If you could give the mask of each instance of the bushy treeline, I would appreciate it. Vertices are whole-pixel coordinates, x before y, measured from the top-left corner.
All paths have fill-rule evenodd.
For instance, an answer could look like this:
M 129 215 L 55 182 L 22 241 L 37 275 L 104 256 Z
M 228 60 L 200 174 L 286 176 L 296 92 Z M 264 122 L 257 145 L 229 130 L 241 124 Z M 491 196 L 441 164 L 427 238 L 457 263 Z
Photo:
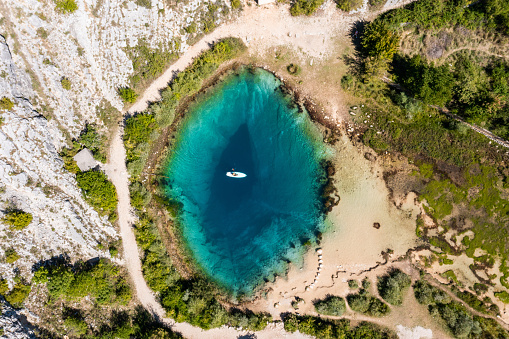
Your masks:
M 420 0 L 411 3 L 401 8 L 396 8 L 381 15 L 379 20 L 382 20 L 395 29 L 399 28 L 402 24 L 406 24 L 425 29 L 439 29 L 458 25 L 472 29 L 477 29 L 482 28 L 505 34 L 509 34 L 509 0 L 484 0 L 480 1 L 462 0 Z
M 317 313 L 333 316 L 342 316 L 346 309 L 346 305 L 345 301 L 342 297 L 334 296 L 329 295 L 324 299 L 314 302 L 314 306 Z
M 82 191 L 85 199 L 90 204 L 101 214 L 109 216 L 110 220 L 116 219 L 117 195 L 115 187 L 108 179 L 104 173 L 100 171 L 91 170 L 77 173 L 76 178 L 78 185 Z
M 388 329 L 368 322 L 362 322 L 358 325 L 354 327 L 350 327 L 350 321 L 346 319 L 336 320 L 331 320 L 310 316 L 300 316 L 293 314 L 288 314 L 283 318 L 285 331 L 292 332 L 298 331 L 305 334 L 311 335 L 319 339 L 331 339 L 335 338 L 354 339 L 364 339 L 368 338 L 373 339 L 388 339 L 397 338 L 396 334 Z
M 129 173 L 134 177 L 138 176 L 141 172 L 145 164 L 150 148 L 151 142 L 156 139 L 160 131 L 168 126 L 173 122 L 176 112 L 177 107 L 181 99 L 195 94 L 201 88 L 203 81 L 212 75 L 222 63 L 235 57 L 246 48 L 242 41 L 236 38 L 227 38 L 218 42 L 209 50 L 203 53 L 187 68 L 183 72 L 179 73 L 175 80 L 161 93 L 162 98 L 160 102 L 152 104 L 147 111 L 129 118 L 126 120 L 124 132 L 124 141 L 127 153 L 127 164 Z
M 474 316 L 461 304 L 452 300 L 450 296 L 445 292 L 423 280 L 419 280 L 414 285 L 414 293 L 418 302 L 428 306 L 429 313 L 434 317 L 441 318 L 445 324 L 455 337 L 462 338 L 509 338 L 509 333 L 505 330 L 493 319 Z
M 15 284 L 11 290 L 9 290 L 8 284 L 5 279 L 0 279 L 0 295 L 4 297 L 7 302 L 14 308 L 22 308 L 25 300 L 28 296 L 31 291 L 31 285 L 18 276 L 17 275 L 14 279 Z
M 381 297 L 389 303 L 393 305 L 402 305 L 404 293 L 411 284 L 411 280 L 410 276 L 409 276 L 398 269 L 393 269 L 389 273 L 378 278 L 378 290 Z
M 80 300 L 85 297 L 92 298 L 98 305 L 127 304 L 131 299 L 131 292 L 127 281 L 126 273 L 120 270 L 120 268 L 106 259 L 102 258 L 94 262 L 90 261 L 86 262 L 78 262 L 72 265 L 64 259 L 54 264 L 42 266 L 35 271 L 33 281 L 35 283 L 42 284 L 46 284 L 51 302 L 61 298 L 65 300 Z
M 45 307 L 46 312 L 40 315 L 39 327 L 36 334 L 41 338 L 51 338 L 67 336 L 73 338 L 127 339 L 131 338 L 156 339 L 172 339 L 181 337 L 156 321 L 146 310 L 139 306 L 132 310 L 126 307 L 132 301 L 132 294 L 127 281 L 127 273 L 117 265 L 104 258 L 96 260 L 71 264 L 68 259 L 59 257 L 44 263 L 36 269 L 32 282 L 36 284 L 44 284 L 48 292 L 48 297 Z M 64 321 L 55 321 L 60 318 Z
M 470 122 L 483 125 L 503 138 L 509 139 L 509 64 L 502 61 L 490 62 L 484 67 L 468 53 L 461 53 L 456 56 L 453 66 L 446 65 L 436 66 L 418 55 L 412 57 L 406 56 L 398 56 L 394 61 L 394 68 L 395 81 L 402 85 L 412 96 L 422 101 L 423 103 L 447 107 Z
M 167 253 L 156 226 L 148 216 L 143 215 L 137 223 L 135 232 L 138 245 L 143 249 L 142 266 L 144 276 L 150 288 L 158 293 L 159 299 L 168 316 L 179 322 L 186 322 L 205 329 L 219 327 L 226 324 L 256 331 L 264 328 L 272 320 L 269 314 L 256 314 L 248 310 L 244 311 L 232 308 L 228 310 L 223 305 L 219 303 L 216 297 L 218 293 L 211 283 L 201 278 L 182 279 L 178 273 Z

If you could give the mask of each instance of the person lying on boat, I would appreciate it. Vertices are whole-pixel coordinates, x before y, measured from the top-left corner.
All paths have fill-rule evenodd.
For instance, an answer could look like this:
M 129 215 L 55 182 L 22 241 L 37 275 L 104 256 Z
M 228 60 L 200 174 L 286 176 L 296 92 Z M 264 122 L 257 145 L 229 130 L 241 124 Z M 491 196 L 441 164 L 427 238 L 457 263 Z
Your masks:
M 237 176 L 237 174 L 234 170 L 234 168 L 232 168 L 232 173 L 231 171 L 232 176 Z

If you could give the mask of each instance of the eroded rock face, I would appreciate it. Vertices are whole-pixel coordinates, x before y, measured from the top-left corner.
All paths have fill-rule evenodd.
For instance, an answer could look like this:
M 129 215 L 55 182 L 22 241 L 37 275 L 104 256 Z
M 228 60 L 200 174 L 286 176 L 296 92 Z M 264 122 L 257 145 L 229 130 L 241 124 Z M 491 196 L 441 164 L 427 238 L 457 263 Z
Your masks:
M 0 73 L 6 76 L 0 78 L 0 93 L 14 103 L 14 109 L 0 113 L 4 121 L 0 128 L 0 185 L 2 189 L 0 209 L 2 215 L 9 208 L 16 208 L 32 214 L 34 219 L 29 226 L 19 231 L 14 231 L 0 222 L 0 236 L 3 240 L 1 246 L 3 254 L 7 248 L 14 248 L 20 257 L 14 264 L 0 264 L 0 274 L 6 278 L 12 278 L 14 267 L 18 267 L 26 278 L 30 278 L 32 265 L 38 261 L 48 259 L 52 256 L 67 253 L 72 259 L 99 256 L 110 256 L 105 252 L 97 249 L 98 243 L 117 238 L 116 231 L 105 217 L 100 217 L 83 199 L 72 174 L 63 169 L 63 162 L 59 156 L 55 144 L 54 136 L 59 137 L 60 133 L 56 126 L 51 124 L 34 109 L 28 99 L 33 95 L 30 76 L 12 60 L 9 48 L 4 39 L 0 37 Z
M 14 1 L 0 1 L 0 98 L 7 97 L 14 103 L 14 108 L 0 112 L 3 121 L 0 125 L 0 219 L 8 208 L 17 208 L 33 214 L 33 222 L 20 232 L 11 230 L 0 221 L 0 278 L 6 279 L 12 289 L 15 271 L 29 281 L 32 275 L 33 264 L 64 253 L 73 261 L 80 259 L 85 260 L 99 256 L 110 257 L 107 249 L 99 249 L 97 244 L 119 239 L 115 228 L 84 201 L 74 176 L 65 170 L 58 151 L 79 134 L 87 123 L 103 124 L 96 109 L 106 101 L 121 111 L 122 105 L 116 89 L 127 84 L 134 68 L 126 48 L 138 45 L 141 38 L 151 48 L 172 44 L 182 51 L 188 48 L 187 39 L 191 36 L 182 30 L 194 21 L 201 27 L 200 22 L 208 9 L 203 0 L 192 0 L 180 3 L 168 0 L 151 0 L 151 8 L 139 6 L 135 0 L 76 0 L 79 10 L 66 14 L 58 12 L 52 0 L 18 0 Z M 3 259 L 7 248 L 14 248 L 20 257 L 13 263 L 6 263 Z M 0 317 L 0 327 L 11 322 L 5 312 Z M 61 81 L 63 77 L 69 80 L 72 88 L 66 90 Z M 218 1 L 218 10 L 225 12 L 225 5 Z M 13 334 L 12 338 L 24 338 L 28 336 Z
M 0 305 L 2 310 L 2 314 L 0 317 L 0 326 L 3 330 L 3 337 L 11 339 L 32 339 L 36 338 L 32 330 L 23 324 L 18 313 L 0 297 Z

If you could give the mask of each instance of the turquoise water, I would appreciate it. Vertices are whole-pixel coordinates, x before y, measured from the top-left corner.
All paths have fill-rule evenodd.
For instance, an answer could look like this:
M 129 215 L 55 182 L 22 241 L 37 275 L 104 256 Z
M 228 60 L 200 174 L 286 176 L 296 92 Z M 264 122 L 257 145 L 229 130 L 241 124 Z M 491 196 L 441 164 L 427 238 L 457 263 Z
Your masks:
M 270 73 L 260 69 L 251 70 L 243 69 L 235 74 L 227 76 L 221 83 L 199 98 L 189 111 L 169 160 L 166 174 L 169 178 L 166 188 L 169 197 L 183 203 L 179 219 L 184 239 L 201 269 L 218 284 L 236 295 L 249 295 L 263 280 L 272 280 L 275 274 L 283 274 L 289 261 L 295 262 L 300 259 L 303 243 L 314 238 L 322 223 L 319 182 L 324 172 L 319 163 L 321 154 L 317 134 L 305 113 L 299 113 L 295 105 L 280 91 L 280 81 Z M 233 168 L 248 175 L 245 179 L 229 178 L 225 173 Z

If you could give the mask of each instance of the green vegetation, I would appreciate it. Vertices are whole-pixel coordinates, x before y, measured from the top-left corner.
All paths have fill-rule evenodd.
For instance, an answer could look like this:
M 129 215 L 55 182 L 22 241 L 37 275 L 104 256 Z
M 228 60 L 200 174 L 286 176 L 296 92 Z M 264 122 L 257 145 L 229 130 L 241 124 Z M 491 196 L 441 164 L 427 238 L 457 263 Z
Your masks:
M 363 288 L 356 294 L 348 294 L 347 299 L 348 303 L 351 309 L 356 312 L 375 317 L 379 317 L 387 315 L 390 311 L 390 307 L 379 299 L 371 295 L 367 290 L 368 289 Z
M 136 0 L 136 4 L 139 6 L 140 6 L 150 9 L 152 8 L 152 5 L 151 0 Z
M 33 283 L 46 283 L 50 299 L 50 303 L 61 298 L 67 300 L 80 300 L 85 297 L 92 298 L 98 305 L 127 304 L 131 299 L 131 292 L 128 284 L 126 280 L 126 274 L 113 264 L 106 259 L 101 259 L 94 263 L 90 262 L 79 262 L 72 266 L 67 261 L 61 261 L 54 265 L 43 266 L 37 270 L 38 274 L 34 276 Z
M 296 64 L 290 63 L 287 67 L 288 74 L 289 72 L 291 75 L 295 75 L 295 76 L 299 75 L 301 71 L 301 67 Z
M 12 210 L 8 210 L 2 220 L 5 224 L 9 225 L 11 230 L 21 230 L 28 226 L 32 221 L 33 217 L 32 214 L 20 210 L 14 209 L 10 209 Z
M 358 8 L 362 5 L 362 0 L 335 0 L 336 3 L 338 8 L 344 11 L 349 12 Z
M 78 185 L 82 191 L 86 201 L 92 205 L 97 211 L 104 215 L 109 215 L 110 219 L 116 218 L 117 194 L 114 186 L 107 178 L 105 174 L 99 171 L 90 170 L 85 172 L 79 172 L 76 176 L 76 178 Z
M 467 304 L 474 309 L 482 313 L 487 314 L 493 316 L 499 315 L 500 311 L 497 305 L 493 303 L 489 297 L 485 297 L 483 300 L 479 300 L 476 295 L 471 293 L 467 291 L 461 291 L 456 288 L 452 288 L 452 292 Z
M 434 317 L 443 320 L 444 324 L 452 333 L 455 337 L 462 338 L 470 337 L 485 338 L 505 338 L 509 337 L 509 333 L 502 328 L 495 320 L 471 315 L 465 307 L 459 303 L 452 301 L 449 295 L 445 292 L 433 286 L 426 281 L 420 280 L 415 283 L 414 288 L 415 297 L 419 303 L 427 305 L 430 313 Z
M 494 293 L 495 297 L 496 297 L 501 301 L 506 304 L 509 304 L 509 293 L 505 291 L 499 291 L 501 292 L 496 292 Z
M 5 261 L 10 264 L 15 262 L 16 261 L 20 258 L 19 254 L 12 248 L 9 248 L 5 250 Z
M 309 16 L 313 14 L 324 2 L 324 0 L 295 0 L 292 5 L 290 9 L 290 12 L 292 16 L 306 15 Z
M 124 102 L 129 103 L 134 103 L 137 99 L 138 95 L 134 90 L 129 87 L 122 87 L 118 89 L 119 96 L 121 97 Z
M 348 285 L 350 289 L 357 289 L 359 286 L 358 281 L 353 279 L 349 280 L 348 281 Z
M 76 4 L 75 0 L 54 0 L 54 1 L 56 5 L 56 9 L 62 13 L 66 14 L 67 13 L 71 13 L 77 10 L 78 9 L 78 5 Z
M 39 27 L 36 32 L 37 32 L 37 36 L 43 39 L 46 39 L 49 35 L 49 34 L 46 29 L 42 28 L 44 27 Z M 47 65 L 48 65 L 52 64 L 50 60 L 48 59 L 44 59 L 43 63 Z
M 63 89 L 68 90 L 72 89 L 71 88 L 71 84 L 72 85 L 71 81 L 65 77 L 64 76 L 61 80 L 61 84 Z
M 318 301 L 314 302 L 314 306 L 317 313 L 333 316 L 342 316 L 346 309 L 346 304 L 344 299 L 340 297 L 334 296 L 327 296 L 326 298 Z
M 355 339 L 365 338 L 376 339 L 388 339 L 397 338 L 396 334 L 391 331 L 390 330 L 368 322 L 362 322 L 355 327 L 350 327 L 350 321 L 346 319 L 334 320 L 323 319 L 318 317 L 306 316 L 300 316 L 293 314 L 288 314 L 283 318 L 285 330 L 292 333 L 298 330 L 299 332 L 313 336 L 320 339 L 330 339 L 334 338 Z
M 127 49 L 127 53 L 132 61 L 133 67 L 133 73 L 130 78 L 131 87 L 136 91 L 141 91 L 147 83 L 158 76 L 177 58 L 180 47 L 180 42 L 177 40 L 173 40 L 166 44 L 161 44 L 156 48 L 151 48 L 146 40 L 140 39 L 136 45 Z
M 397 269 L 393 269 L 387 274 L 383 276 L 378 278 L 378 289 L 380 296 L 384 299 L 389 303 L 393 305 L 402 305 L 404 293 L 411 284 L 410 276 Z
M 154 339 L 159 338 L 166 339 L 181 338 L 170 330 L 157 323 L 151 315 L 141 307 L 136 307 L 133 312 L 127 306 L 132 298 L 131 291 L 127 282 L 127 273 L 121 268 L 108 260 L 103 258 L 86 262 L 77 262 L 72 266 L 66 258 L 58 257 L 44 263 L 34 272 L 33 284 L 45 284 L 48 292 L 48 297 L 45 304 L 45 312 L 41 314 L 37 334 L 39 338 L 50 338 L 68 336 L 75 338 L 127 339 L 132 338 Z M 60 318 L 65 320 L 62 322 L 54 322 Z
M 241 3 L 240 0 L 230 0 L 231 6 L 233 9 L 237 9 L 241 7 Z
M 4 96 L 0 100 L 0 110 L 10 110 L 14 107 L 14 103 L 8 98 Z
M 30 293 L 31 289 L 30 285 L 21 281 L 17 279 L 16 283 L 10 292 L 4 296 L 6 300 L 12 307 L 17 308 L 22 308 L 24 302 Z
M 377 151 L 403 155 L 419 167 L 420 183 L 413 188 L 427 204 L 424 209 L 445 231 L 431 237 L 421 219 L 417 221 L 416 234 L 443 252 L 437 255 L 441 265 L 452 264 L 451 255 L 458 255 L 464 252 L 472 258 L 477 247 L 485 250 L 491 258 L 500 258 L 503 263 L 508 261 L 509 253 L 505 239 L 509 228 L 509 202 L 507 193 L 509 168 L 502 152 L 485 137 L 429 105 L 445 106 L 449 111 L 471 122 L 487 128 L 503 138 L 509 138 L 509 121 L 507 113 L 509 108 L 509 65 L 505 59 L 477 52 L 458 51 L 433 62 L 427 59 L 426 53 L 406 55 L 399 51 L 397 42 L 402 36 L 403 42 L 414 39 L 419 46 L 430 47 L 423 37 L 434 37 L 453 28 L 470 32 L 479 32 L 492 37 L 492 45 L 503 44 L 509 32 L 505 29 L 508 0 L 497 0 L 474 3 L 447 1 L 419 0 L 403 7 L 386 12 L 367 25 L 362 37 L 360 58 L 352 68 L 352 72 L 341 80 L 342 87 L 363 98 L 364 109 L 354 118 L 364 127 L 363 142 Z M 476 236 L 464 237 L 461 246 L 445 239 L 464 231 L 468 227 Z M 380 80 L 381 71 L 392 73 L 392 79 L 399 84 L 390 86 Z M 509 270 L 505 264 L 501 266 L 501 283 L 508 288 Z M 471 267 L 474 272 L 487 268 L 485 263 L 477 262 Z M 492 274 L 488 280 L 496 278 Z M 379 63 L 378 59 L 387 60 Z

